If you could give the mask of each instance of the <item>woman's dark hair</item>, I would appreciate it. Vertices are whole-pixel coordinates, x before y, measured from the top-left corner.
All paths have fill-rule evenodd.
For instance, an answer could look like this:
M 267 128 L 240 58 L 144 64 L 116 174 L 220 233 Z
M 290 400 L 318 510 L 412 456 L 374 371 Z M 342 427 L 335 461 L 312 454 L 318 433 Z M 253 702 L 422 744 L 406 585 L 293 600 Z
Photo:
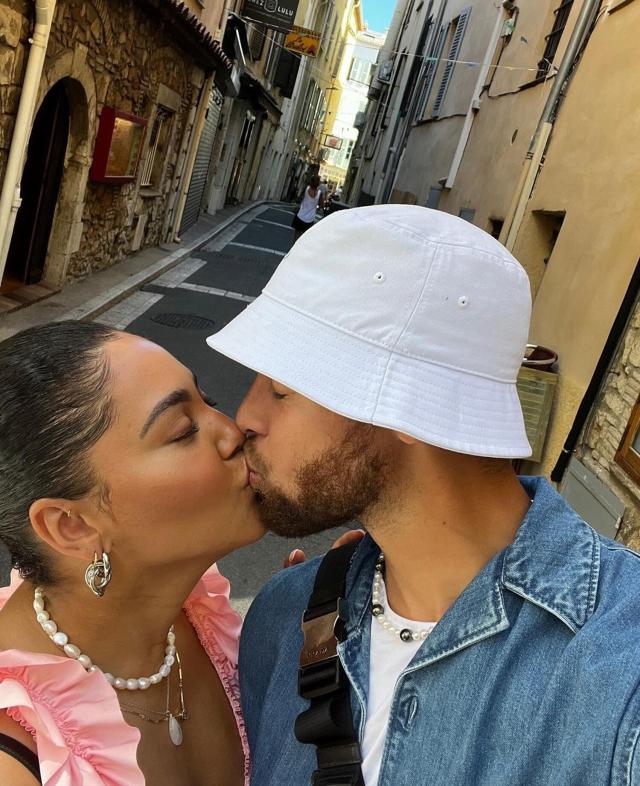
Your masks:
M 113 418 L 109 381 L 110 370 L 103 351 L 104 344 L 117 337 L 118 332 L 101 324 L 69 321 L 49 324 L 25 330 L 0 344 L 0 538 L 11 553 L 12 563 L 22 576 L 35 584 L 54 584 L 56 579 L 55 573 L 32 529 L 29 519 L 29 508 L 34 501 L 46 497 L 80 499 L 95 489 L 99 482 L 88 460 L 88 452 L 109 427 Z
M 310 184 L 311 188 L 316 189 L 320 186 L 320 177 L 317 175 L 313 175 L 310 179 Z

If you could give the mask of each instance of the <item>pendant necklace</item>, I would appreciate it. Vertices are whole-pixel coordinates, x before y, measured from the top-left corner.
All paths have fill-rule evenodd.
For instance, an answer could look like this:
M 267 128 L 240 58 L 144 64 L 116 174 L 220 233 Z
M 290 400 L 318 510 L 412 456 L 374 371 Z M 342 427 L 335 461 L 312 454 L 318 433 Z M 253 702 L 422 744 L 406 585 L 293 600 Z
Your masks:
M 124 702 L 120 702 L 120 706 L 122 711 L 136 716 L 148 722 L 157 724 L 167 722 L 169 735 L 170 739 L 174 746 L 181 746 L 183 739 L 183 733 L 180 725 L 179 720 L 183 721 L 189 719 L 189 714 L 186 708 L 183 687 L 183 677 L 180 658 L 176 651 L 176 662 L 178 673 L 180 708 L 178 712 L 174 714 L 170 708 L 170 679 L 167 679 L 167 688 L 166 707 L 165 711 L 151 710 L 134 706 Z

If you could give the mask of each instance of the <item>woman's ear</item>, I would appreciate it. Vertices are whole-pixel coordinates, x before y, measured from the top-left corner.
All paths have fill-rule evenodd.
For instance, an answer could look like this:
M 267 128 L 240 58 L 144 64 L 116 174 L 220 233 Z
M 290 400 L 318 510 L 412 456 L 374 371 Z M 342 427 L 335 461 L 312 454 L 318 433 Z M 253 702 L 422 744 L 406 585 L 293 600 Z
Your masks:
M 46 498 L 38 500 L 31 505 L 29 515 L 32 526 L 37 536 L 53 550 L 68 557 L 80 558 L 89 561 L 93 558 L 94 553 L 102 553 L 103 545 L 100 533 L 92 526 L 86 522 L 80 511 L 74 508 L 78 504 L 61 499 L 50 499 Z

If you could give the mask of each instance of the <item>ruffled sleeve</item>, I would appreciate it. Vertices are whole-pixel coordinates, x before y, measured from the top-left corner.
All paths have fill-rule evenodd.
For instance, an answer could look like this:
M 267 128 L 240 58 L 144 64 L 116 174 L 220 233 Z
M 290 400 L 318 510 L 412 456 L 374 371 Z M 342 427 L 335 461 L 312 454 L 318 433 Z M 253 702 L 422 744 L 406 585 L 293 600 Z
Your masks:
M 124 723 L 117 698 L 101 673 L 87 673 L 78 662 L 62 657 L 11 650 L 0 652 L 0 708 L 29 731 L 35 738 L 42 779 L 45 786 L 144 786 L 145 779 L 137 764 L 137 749 L 140 738 L 139 730 Z
M 189 597 L 185 605 L 185 609 L 199 634 L 206 633 L 206 638 L 215 642 L 216 649 L 229 661 L 233 668 L 237 668 L 240 635 L 242 624 L 241 616 L 232 608 L 230 601 L 230 583 L 219 571 L 215 564 L 206 572 Z
M 232 607 L 230 601 L 230 584 L 214 565 L 204 575 L 186 602 L 184 608 L 188 618 L 195 630 L 204 649 L 214 666 L 233 710 L 244 752 L 245 764 L 245 785 L 250 783 L 250 762 L 248 741 L 242 713 L 237 672 L 240 633 L 242 625 L 242 618 Z

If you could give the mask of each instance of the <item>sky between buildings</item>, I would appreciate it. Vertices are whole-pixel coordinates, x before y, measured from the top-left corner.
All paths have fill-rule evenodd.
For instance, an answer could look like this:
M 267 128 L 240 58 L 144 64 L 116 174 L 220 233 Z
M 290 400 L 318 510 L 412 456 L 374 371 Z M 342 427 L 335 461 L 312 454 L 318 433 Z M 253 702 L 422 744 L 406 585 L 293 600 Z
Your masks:
M 363 17 L 369 28 L 373 31 L 383 33 L 388 29 L 397 0 L 363 0 L 362 6 L 363 10 Z

